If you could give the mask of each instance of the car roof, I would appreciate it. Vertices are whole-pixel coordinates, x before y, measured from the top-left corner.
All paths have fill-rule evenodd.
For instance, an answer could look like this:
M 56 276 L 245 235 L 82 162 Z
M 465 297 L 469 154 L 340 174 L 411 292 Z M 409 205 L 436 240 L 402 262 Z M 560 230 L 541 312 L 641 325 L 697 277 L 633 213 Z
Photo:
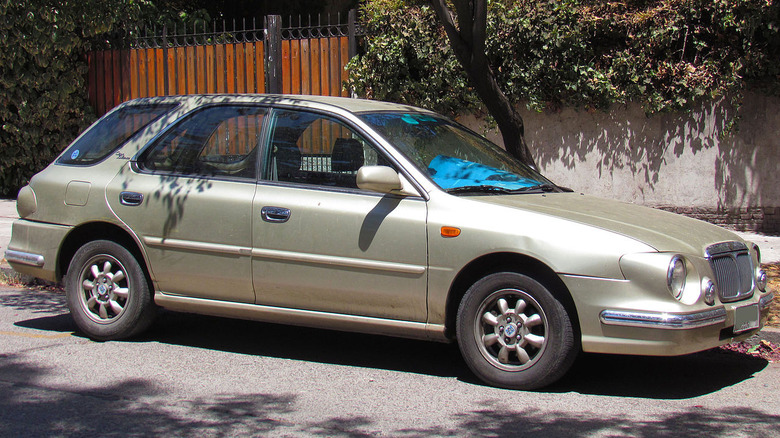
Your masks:
M 353 113 L 378 112 L 388 111 L 397 112 L 417 112 L 432 113 L 431 111 L 409 105 L 380 101 L 343 97 L 299 95 L 265 94 L 194 94 L 196 95 L 173 96 L 142 98 L 135 99 L 127 102 L 123 105 L 142 104 L 180 103 L 188 107 L 223 103 L 257 103 L 273 105 L 294 106 L 308 108 L 318 108 L 329 107 L 336 108 Z

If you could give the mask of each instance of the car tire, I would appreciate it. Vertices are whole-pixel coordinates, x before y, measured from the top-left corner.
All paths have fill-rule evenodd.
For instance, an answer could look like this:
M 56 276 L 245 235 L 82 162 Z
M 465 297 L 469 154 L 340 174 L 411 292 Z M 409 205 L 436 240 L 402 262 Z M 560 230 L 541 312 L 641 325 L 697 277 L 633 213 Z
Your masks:
M 87 243 L 78 249 L 71 261 L 65 279 L 65 287 L 68 306 L 73 319 L 79 329 L 90 338 L 101 341 L 126 339 L 144 331 L 153 321 L 156 311 L 152 298 L 149 283 L 141 266 L 133 255 L 124 247 L 112 241 L 98 240 Z
M 499 272 L 484 277 L 469 288 L 459 306 L 456 323 L 456 331 L 459 347 L 466 363 L 476 376 L 488 384 L 511 389 L 532 390 L 546 386 L 560 379 L 570 368 L 579 351 L 569 315 L 562 304 L 545 286 L 528 276 L 511 272 Z

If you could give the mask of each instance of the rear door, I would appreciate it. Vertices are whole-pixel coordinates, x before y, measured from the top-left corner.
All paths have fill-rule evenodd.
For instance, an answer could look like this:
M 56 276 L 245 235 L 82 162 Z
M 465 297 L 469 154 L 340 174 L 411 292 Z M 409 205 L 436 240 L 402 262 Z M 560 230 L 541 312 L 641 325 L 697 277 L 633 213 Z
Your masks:
M 116 215 L 130 227 L 144 244 L 158 291 L 195 297 L 251 303 L 255 301 L 251 275 L 251 244 L 253 199 L 255 192 L 260 135 L 267 110 L 260 107 L 223 105 L 208 107 L 188 116 L 160 137 L 142 153 L 133 169 L 119 174 L 110 184 L 107 191 L 108 200 Z

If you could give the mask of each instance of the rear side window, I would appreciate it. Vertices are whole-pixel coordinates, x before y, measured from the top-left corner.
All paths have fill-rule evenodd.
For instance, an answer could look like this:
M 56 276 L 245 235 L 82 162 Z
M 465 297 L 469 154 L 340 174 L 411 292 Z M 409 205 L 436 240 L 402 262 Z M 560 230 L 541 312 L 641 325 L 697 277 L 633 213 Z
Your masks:
M 258 149 L 260 142 L 263 122 L 267 109 L 263 107 L 230 105 L 209 107 L 190 115 L 163 135 L 141 155 L 138 164 L 142 169 L 153 172 L 164 172 L 187 176 L 208 176 L 250 178 L 254 181 Z
M 176 104 L 151 104 L 147 105 L 134 105 L 126 106 L 115 111 L 103 118 L 68 148 L 57 162 L 58 164 L 81 165 L 90 165 L 101 161 L 117 149 L 136 133 L 178 105 Z

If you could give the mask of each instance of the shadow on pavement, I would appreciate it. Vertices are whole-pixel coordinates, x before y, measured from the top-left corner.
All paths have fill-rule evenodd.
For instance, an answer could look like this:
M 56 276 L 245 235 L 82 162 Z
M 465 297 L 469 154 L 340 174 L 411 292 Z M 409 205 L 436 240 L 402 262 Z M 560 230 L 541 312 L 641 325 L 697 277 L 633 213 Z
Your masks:
M 454 377 L 466 383 L 482 385 L 466 366 L 456 345 L 273 324 L 170 312 L 162 310 L 153 328 L 142 336 L 127 342 L 157 342 L 237 353 L 323 363 L 382 369 L 444 377 Z M 662 399 L 684 399 L 708 394 L 748 379 L 768 365 L 765 360 L 718 349 L 680 357 L 653 357 L 583 354 L 563 379 L 542 392 L 573 392 L 587 394 Z M 0 306 L 30 310 L 37 313 L 56 314 L 14 322 L 19 327 L 58 332 L 68 332 L 75 329 L 66 309 L 64 296 L 56 293 L 20 290 L 0 295 Z
M 551 392 L 573 392 L 598 395 L 632 397 L 655 399 L 685 399 L 709 394 L 751 378 L 756 373 L 764 369 L 768 364 L 767 360 L 741 354 L 715 349 L 693 354 L 674 357 L 657 357 L 587 354 L 582 354 L 566 376 L 547 390 Z
M 483 385 L 466 366 L 456 345 L 332 331 L 164 312 L 152 330 L 139 340 L 160 342 L 232 352 L 315 362 L 383 369 L 445 377 L 455 377 L 467 384 Z M 541 391 L 546 392 L 574 392 L 586 394 L 662 399 L 684 399 L 711 393 L 748 379 L 768 365 L 767 361 L 750 356 L 717 350 L 677 357 L 654 357 L 582 354 L 568 374 L 556 384 Z
M 750 408 L 709 409 L 695 406 L 642 419 L 622 413 L 608 415 L 604 413 L 551 411 L 528 409 L 521 412 L 484 403 L 475 408 L 456 413 L 441 421 L 448 426 L 416 427 L 410 419 L 407 426 L 390 430 L 381 428 L 373 417 L 349 414 L 315 419 L 300 411 L 306 408 L 293 393 L 218 394 L 196 397 L 180 397 L 146 379 L 116 379 L 114 384 L 82 390 L 70 388 L 48 387 L 40 383 L 52 371 L 16 355 L 5 355 L 0 358 L 0 420 L 5 435 L 12 436 L 256 436 L 273 435 L 286 436 L 372 437 L 377 435 L 426 437 L 481 436 L 501 437 L 532 436 L 558 437 L 597 436 L 716 436 L 733 435 L 763 437 L 775 436 L 780 417 Z

